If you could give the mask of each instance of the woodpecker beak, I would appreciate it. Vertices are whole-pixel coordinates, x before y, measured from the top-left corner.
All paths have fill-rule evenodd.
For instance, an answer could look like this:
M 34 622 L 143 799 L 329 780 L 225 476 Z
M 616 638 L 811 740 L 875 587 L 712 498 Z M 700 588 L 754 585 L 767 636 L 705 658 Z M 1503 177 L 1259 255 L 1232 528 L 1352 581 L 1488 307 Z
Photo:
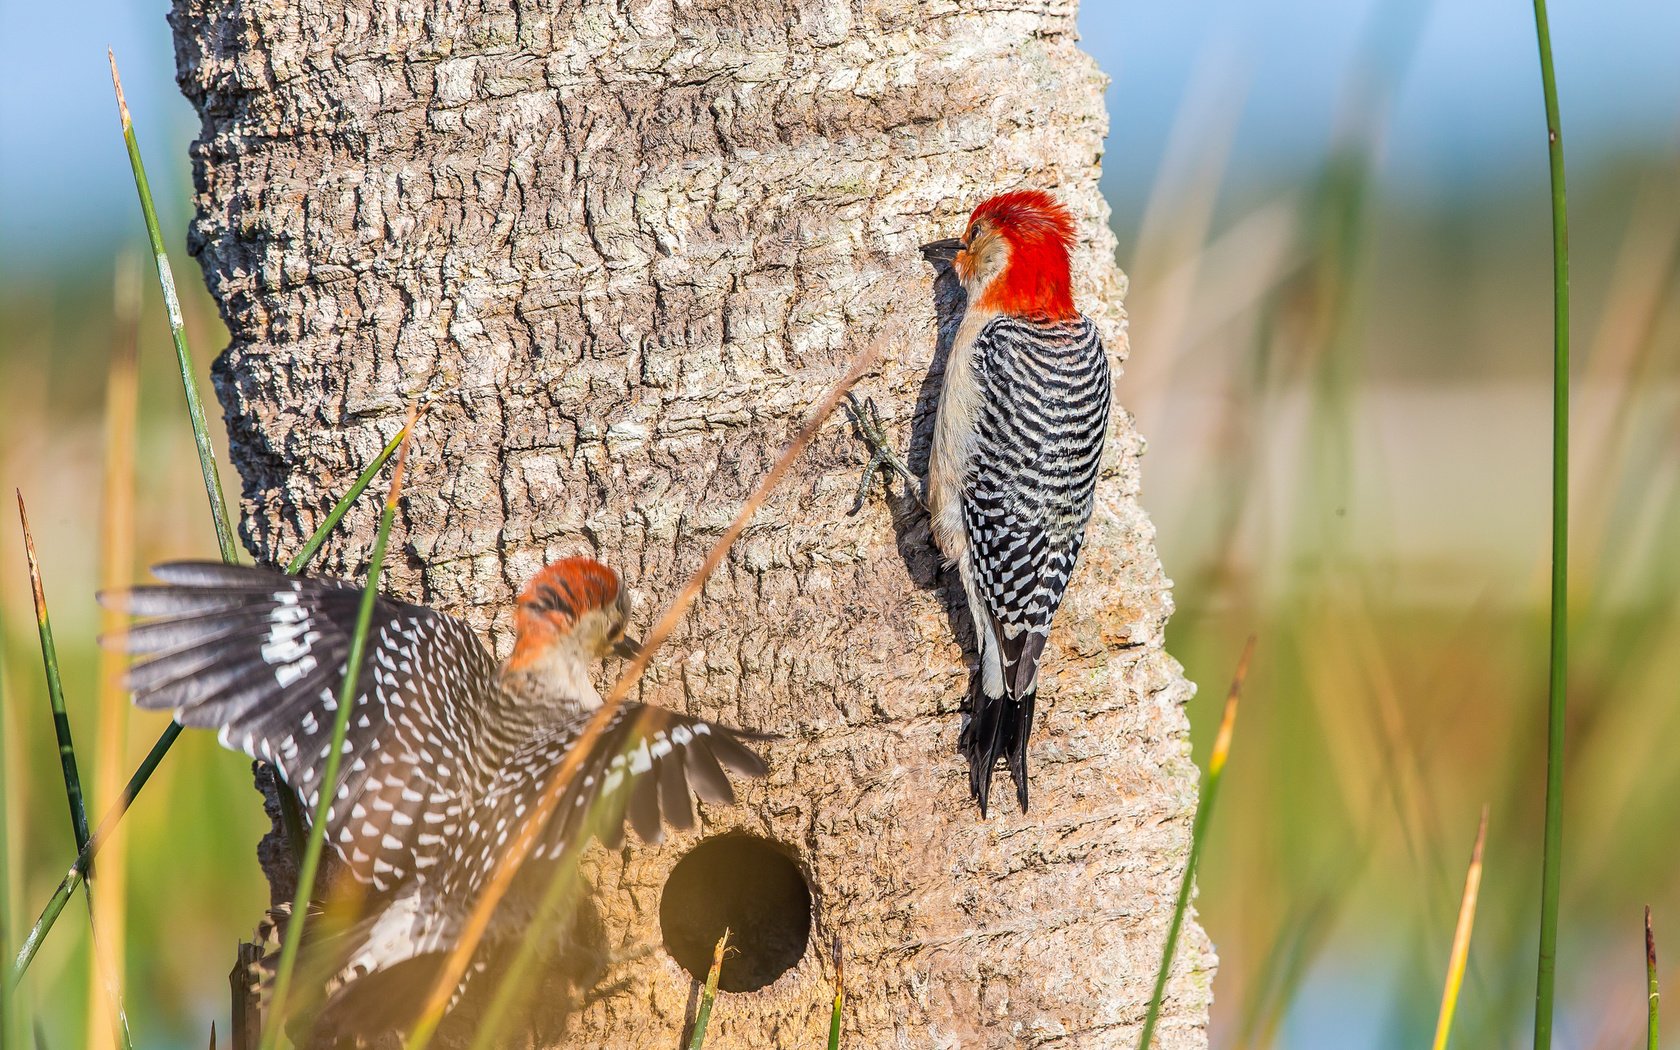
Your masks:
M 616 655 L 625 659 L 633 659 L 640 655 L 642 649 L 641 642 L 627 635 L 620 638 L 613 646 L 611 651 Z
M 966 250 L 966 246 L 960 239 L 950 238 L 924 244 L 920 247 L 920 251 L 927 262 L 937 264 L 951 264 L 959 252 Z

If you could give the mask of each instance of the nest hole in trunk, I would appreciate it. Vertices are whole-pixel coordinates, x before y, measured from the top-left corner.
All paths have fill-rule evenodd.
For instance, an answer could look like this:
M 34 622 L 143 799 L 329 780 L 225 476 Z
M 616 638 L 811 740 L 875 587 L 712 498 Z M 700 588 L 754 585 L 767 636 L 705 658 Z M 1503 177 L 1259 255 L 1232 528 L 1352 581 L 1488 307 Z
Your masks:
M 729 948 L 720 970 L 719 989 L 730 992 L 749 992 L 764 988 L 798 963 L 808 948 L 812 916 L 812 893 L 799 863 L 782 847 L 766 839 L 736 833 L 703 840 L 677 863 L 666 880 L 660 901 L 660 924 L 666 952 L 697 981 L 706 980 L 717 941 L 727 927 L 730 933 Z

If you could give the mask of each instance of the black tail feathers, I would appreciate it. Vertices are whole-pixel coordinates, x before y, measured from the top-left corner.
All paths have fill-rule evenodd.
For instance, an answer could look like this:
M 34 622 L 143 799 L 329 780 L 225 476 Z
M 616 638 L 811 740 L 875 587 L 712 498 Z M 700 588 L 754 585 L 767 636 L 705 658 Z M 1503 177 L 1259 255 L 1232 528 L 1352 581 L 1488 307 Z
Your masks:
M 1005 694 L 997 697 L 987 696 L 977 682 L 972 697 L 973 709 L 959 740 L 959 749 L 968 760 L 971 795 L 979 807 L 983 818 L 987 815 L 992 777 L 1000 758 L 1006 760 L 1021 811 L 1025 813 L 1029 808 L 1029 790 L 1027 764 L 1027 748 L 1033 721 L 1036 699 L 1036 688 L 1031 688 L 1019 698 Z

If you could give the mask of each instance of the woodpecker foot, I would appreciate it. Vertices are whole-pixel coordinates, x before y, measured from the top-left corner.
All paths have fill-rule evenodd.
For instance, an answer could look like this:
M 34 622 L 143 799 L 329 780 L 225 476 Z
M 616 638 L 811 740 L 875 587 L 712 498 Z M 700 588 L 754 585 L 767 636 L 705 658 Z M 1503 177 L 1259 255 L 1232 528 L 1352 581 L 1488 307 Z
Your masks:
M 893 448 L 872 398 L 860 400 L 849 390 L 845 396 L 847 414 L 861 440 L 871 453 L 865 466 L 856 494 L 854 504 L 846 514 L 853 517 L 861 510 L 871 485 L 878 474 L 885 470 L 904 478 L 907 491 L 925 511 L 926 505 L 919 492 L 921 481 L 908 467 Z

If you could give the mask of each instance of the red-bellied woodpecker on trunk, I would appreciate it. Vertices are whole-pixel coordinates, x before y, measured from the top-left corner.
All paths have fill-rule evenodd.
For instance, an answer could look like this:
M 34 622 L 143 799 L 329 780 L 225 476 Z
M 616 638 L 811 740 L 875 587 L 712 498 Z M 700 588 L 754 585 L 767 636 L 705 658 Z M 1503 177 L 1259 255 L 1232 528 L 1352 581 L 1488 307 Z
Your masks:
M 345 580 L 291 577 L 268 569 L 182 561 L 153 568 L 162 584 L 101 596 L 142 618 L 126 635 L 128 650 L 147 657 L 128 672 L 137 705 L 168 710 L 185 726 L 217 728 L 222 744 L 273 764 L 311 816 L 322 791 L 332 792 L 325 840 L 365 896 L 359 921 L 335 942 L 340 989 L 323 1013 L 352 1026 L 400 1024 L 418 997 L 391 996 L 399 972 L 422 982 L 448 950 L 496 861 L 602 701 L 588 677 L 593 663 L 610 652 L 634 652 L 625 632 L 628 596 L 611 568 L 582 557 L 560 560 L 539 571 L 518 599 L 514 652 L 499 666 L 462 621 L 432 609 L 377 597 L 335 786 L 321 784 L 362 588 Z M 612 849 L 621 842 L 626 819 L 644 841 L 660 842 L 663 821 L 683 830 L 695 824 L 690 791 L 709 804 L 735 801 L 726 771 L 756 778 L 767 768 L 742 739 L 766 739 L 650 705 L 626 703 L 595 739 L 526 865 L 555 861 L 595 833 Z M 373 998 L 385 1000 L 368 1016 L 358 1016 Z
M 1069 252 L 1075 237 L 1067 209 L 1043 191 L 1016 191 L 989 198 L 973 211 L 963 236 L 922 246 L 923 255 L 935 266 L 940 332 L 955 329 L 938 402 L 925 491 L 933 538 L 948 563 L 955 565 L 975 627 L 980 663 L 959 745 L 970 765 L 970 789 L 984 816 L 996 762 L 1006 759 L 1022 811 L 1028 808 L 1027 744 L 1032 727 L 1040 659 L 1090 520 L 1112 396 L 1107 356 L 1094 323 L 1074 309 Z M 860 432 L 895 469 L 904 470 L 897 458 L 886 454 L 878 423 L 860 417 Z M 953 284 L 959 284 L 967 297 L 956 303 Z

